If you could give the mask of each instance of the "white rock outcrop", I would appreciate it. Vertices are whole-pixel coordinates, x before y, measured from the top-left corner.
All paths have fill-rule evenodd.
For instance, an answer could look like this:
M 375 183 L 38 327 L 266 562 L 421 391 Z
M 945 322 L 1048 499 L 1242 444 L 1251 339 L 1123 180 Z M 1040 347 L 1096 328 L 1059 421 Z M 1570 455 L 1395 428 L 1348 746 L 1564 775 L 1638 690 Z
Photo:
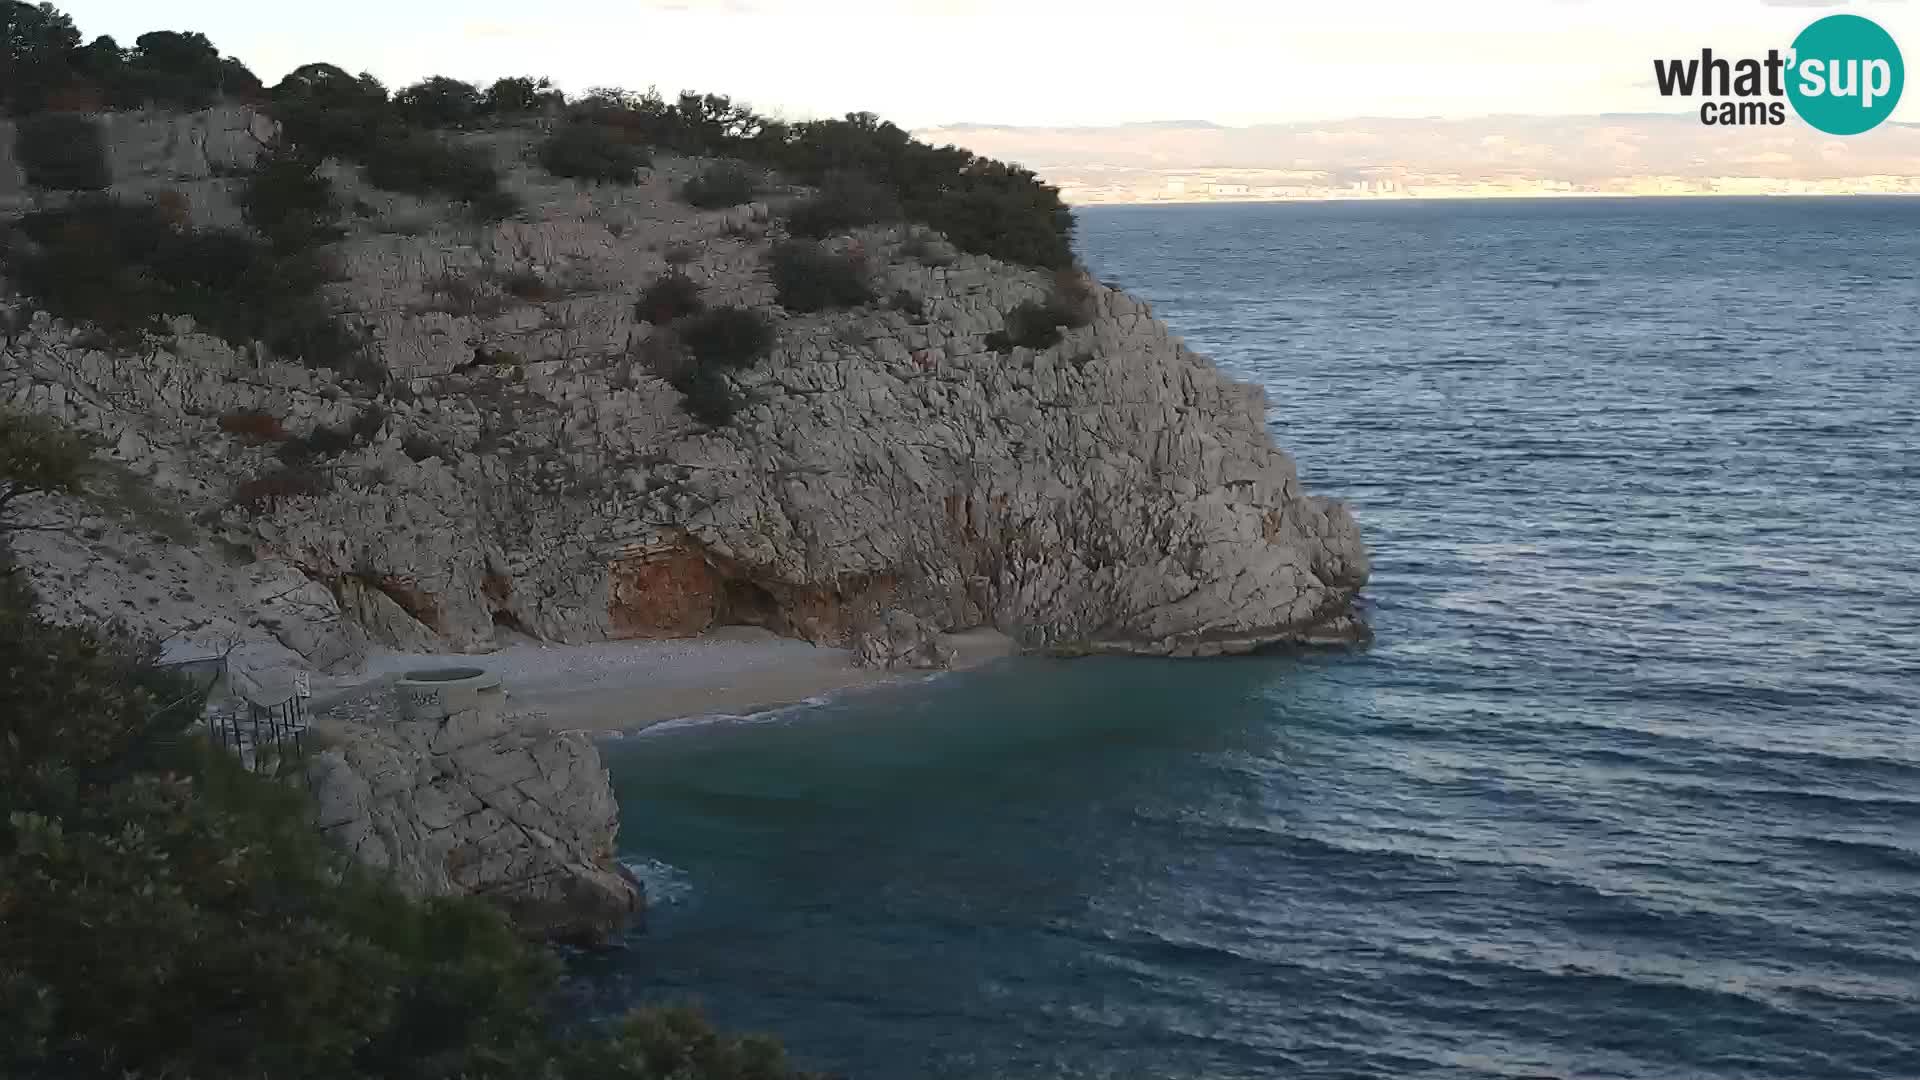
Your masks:
M 1352 604 L 1369 571 L 1357 524 L 1343 504 L 1305 493 L 1289 456 L 1271 443 L 1263 392 L 1228 378 L 1125 293 L 1084 281 L 1091 321 L 1048 349 L 994 352 L 986 342 L 1016 304 L 1053 294 L 1052 275 L 960 254 L 917 229 L 867 229 L 834 242 L 865 259 L 881 303 L 851 311 L 794 316 L 777 307 L 764 265 L 786 197 L 723 211 L 693 210 L 674 191 L 701 163 L 663 158 L 630 188 L 559 181 L 526 164 L 532 132 L 485 134 L 526 213 L 498 226 L 470 225 L 449 207 L 369 189 L 351 168 L 332 166 L 345 202 L 358 208 L 351 236 L 334 251 L 340 300 L 398 381 L 375 401 L 355 396 L 337 378 L 207 337 L 184 320 L 140 354 L 101 353 L 91 336 L 15 306 L 0 399 L 101 433 L 206 531 L 315 582 L 315 590 L 234 589 L 219 600 L 231 621 L 252 627 L 268 602 L 353 625 L 356 643 L 295 627 L 273 638 L 314 664 L 340 663 L 368 641 L 401 648 L 485 649 L 501 626 L 558 642 L 698 634 L 715 625 L 749 622 L 823 643 L 848 644 L 887 612 L 900 611 L 941 632 L 993 625 L 1032 649 L 1202 655 L 1365 636 Z M 701 285 L 708 305 L 741 304 L 765 311 L 779 332 L 772 357 L 735 377 L 746 405 L 727 428 L 704 430 L 649 364 L 655 327 L 634 317 L 635 294 L 672 266 Z M 327 493 L 278 499 L 257 515 L 227 505 L 235 484 L 274 468 L 273 445 L 221 430 L 222 415 L 264 409 L 296 434 L 361 418 L 377 406 L 378 434 L 320 465 Z M 145 192 L 175 174 L 200 184 L 194 161 L 237 160 L 250 120 L 199 115 L 172 138 L 144 133 L 115 147 L 116 190 Z M 202 199 L 191 211 L 211 224 L 227 212 Z
M 617 809 L 605 770 L 592 743 L 581 735 L 531 734 L 502 717 L 498 679 L 488 689 L 440 691 L 447 704 L 411 716 L 404 710 L 378 710 L 361 722 L 334 722 L 320 729 L 327 748 L 313 756 L 307 769 L 319 827 L 365 866 L 384 873 L 413 896 L 464 895 L 481 897 L 497 905 L 528 933 L 588 941 L 603 941 L 642 909 L 641 889 L 615 860 Z
M 884 670 L 897 669 L 944 670 L 953 666 L 955 652 L 951 646 L 942 641 L 940 632 L 933 624 L 906 611 L 895 609 L 886 612 L 856 634 L 853 649 L 855 664 Z

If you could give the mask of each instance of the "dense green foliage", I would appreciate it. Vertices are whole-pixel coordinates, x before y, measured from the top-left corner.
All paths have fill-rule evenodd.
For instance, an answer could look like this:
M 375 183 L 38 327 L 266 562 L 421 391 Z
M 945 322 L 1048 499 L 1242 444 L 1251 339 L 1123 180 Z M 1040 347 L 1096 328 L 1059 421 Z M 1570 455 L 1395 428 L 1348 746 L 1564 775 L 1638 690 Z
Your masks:
M 923 222 L 944 233 L 961 250 L 989 255 L 1010 262 L 1047 267 L 1070 266 L 1073 214 L 1060 202 L 1057 189 L 1040 182 L 1032 172 L 951 146 L 935 148 L 912 138 L 903 130 L 866 112 L 841 119 L 793 125 L 782 141 L 764 151 L 769 162 L 791 175 L 818 182 L 843 172 L 863 175 L 897 193 L 905 218 Z
M 776 290 L 778 303 L 789 311 L 800 313 L 861 306 L 872 302 L 874 297 L 864 260 L 852 254 L 832 254 L 813 242 L 793 241 L 776 246 L 769 255 L 769 268 Z
M 311 161 L 331 156 L 362 163 L 369 183 L 383 189 L 417 195 L 436 195 L 467 204 L 480 220 L 497 220 L 517 212 L 518 202 L 500 188 L 498 171 L 484 151 L 435 136 L 408 122 L 409 116 L 441 116 L 464 107 L 446 104 L 450 80 L 434 79 L 408 89 L 415 94 L 402 103 L 389 100 L 385 88 L 369 75 L 353 76 L 330 64 L 308 64 L 294 70 L 272 89 L 271 108 L 282 127 L 287 152 Z
M 668 374 L 668 382 L 685 396 L 684 406 L 689 415 L 709 427 L 717 428 L 726 426 L 738 410 L 739 404 L 738 396 L 719 370 L 694 364 L 684 364 Z
M 14 150 L 29 185 L 47 189 L 89 191 L 103 190 L 111 184 L 111 177 L 98 123 L 91 117 L 80 113 L 47 112 L 21 118 L 16 125 Z
M 1047 349 L 1062 341 L 1061 325 L 1047 305 L 1027 300 L 1006 313 L 1004 330 L 991 332 L 985 340 L 988 347 L 1000 352 L 1009 352 L 1016 347 Z
M 790 213 L 789 228 L 793 235 L 818 239 L 846 232 L 856 227 L 899 220 L 903 212 L 893 192 L 856 173 L 837 173 L 827 178 L 817 194 L 793 207 Z
M 20 507 L 28 500 L 40 496 L 83 492 L 92 471 L 91 456 L 97 444 L 94 439 L 67 429 L 46 417 L 18 412 L 0 404 L 0 542 Z
M 472 84 L 442 76 L 434 76 L 405 88 L 393 95 L 392 103 L 396 113 L 407 125 L 425 128 L 463 127 L 474 123 L 482 113 L 484 102 L 482 92 Z
M 160 31 L 139 35 L 132 49 L 123 49 L 113 38 L 103 36 L 84 46 L 71 18 L 48 4 L 33 5 L 13 0 L 0 0 L 0 106 L 19 116 L 50 108 L 83 111 L 138 108 L 150 105 L 192 109 L 204 108 L 221 98 L 257 93 L 262 85 L 243 64 L 232 58 L 223 58 L 203 34 Z
M 370 75 L 353 76 L 333 65 L 315 62 L 296 68 L 271 89 L 271 110 L 281 123 L 285 140 L 309 156 L 360 160 L 382 137 L 395 129 L 385 88 Z
M 709 167 L 682 185 L 681 198 L 689 204 L 702 209 L 723 209 L 750 202 L 758 192 L 761 180 L 751 171 L 735 162 L 723 162 Z
M 544 140 L 539 148 L 538 157 L 543 168 L 554 175 L 567 178 L 622 184 L 634 184 L 637 171 L 651 162 L 644 148 L 632 142 L 618 129 L 589 122 L 576 122 L 564 125 Z
M 718 308 L 690 317 L 677 324 L 676 332 L 695 362 L 704 367 L 733 370 L 749 367 L 763 359 L 770 353 L 775 337 L 773 328 L 762 315 L 750 309 L 730 306 Z
M 379 140 L 362 157 L 368 181 L 381 189 L 423 196 L 437 194 L 457 202 L 472 202 L 483 199 L 499 191 L 499 173 L 483 151 L 428 135 L 397 135 Z
M 249 771 L 196 734 L 203 690 L 155 666 L 153 649 L 122 631 L 55 626 L 36 615 L 34 594 L 8 558 L 5 539 L 19 499 L 85 489 L 89 443 L 51 423 L 0 409 L 0 497 L 0 552 L 0 1075 L 13 1080 L 71 1080 L 79 1077 L 314 1080 L 804 1080 L 768 1040 L 723 1038 L 685 1009 L 643 1011 L 603 1031 L 558 1039 L 550 1013 L 556 966 L 549 956 L 520 939 L 494 909 L 473 900 L 412 901 L 353 865 L 314 830 L 300 785 Z
M 1044 184 L 1030 171 L 951 146 L 932 147 L 870 113 L 854 113 L 842 119 L 789 124 L 763 117 L 723 96 L 683 93 L 671 103 L 655 93 L 638 94 L 616 89 L 599 89 L 574 107 L 599 122 L 631 130 L 641 142 L 687 154 L 732 158 L 759 164 L 811 184 L 832 186 L 841 176 L 856 175 L 891 194 L 900 211 L 828 228 L 832 216 L 815 218 L 796 234 L 820 236 L 855 225 L 901 216 L 926 223 L 943 232 L 960 250 L 990 255 L 1011 262 L 1053 268 L 1071 266 L 1073 218 L 1054 187 Z
M 739 399 L 725 373 L 750 367 L 770 354 L 776 335 L 773 327 L 760 313 L 741 307 L 721 307 L 685 317 L 673 325 L 677 351 L 663 357 L 658 372 L 686 397 L 685 406 L 689 414 L 712 428 L 727 425 L 739 407 Z
M 1055 274 L 1053 291 L 1044 302 L 1024 301 L 1006 314 L 1004 330 L 989 334 L 986 343 L 996 351 L 1007 352 L 1016 347 L 1044 349 L 1059 343 L 1063 336 L 1062 329 L 1084 327 L 1092 321 L 1094 313 L 1091 288 L 1084 272 L 1076 269 L 1062 269 Z
M 682 317 L 698 313 L 704 306 L 698 285 L 681 273 L 669 273 L 661 276 L 642 293 L 635 305 L 635 315 L 641 320 L 658 325 L 666 325 Z
M 904 216 L 940 229 L 959 249 L 1044 268 L 1070 266 L 1073 218 L 1054 189 L 1027 170 L 952 146 L 933 147 L 869 113 L 795 124 L 771 120 L 721 95 L 685 93 L 670 101 L 657 94 L 601 88 L 570 107 L 576 119 L 615 129 L 624 154 L 652 145 L 685 154 L 740 159 L 822 186 L 850 173 L 885 191 L 899 209 L 856 222 L 827 203 L 813 207 L 800 235 L 824 236 L 849 226 Z M 314 63 L 297 68 L 271 90 L 270 105 L 290 141 L 311 157 L 337 156 L 380 167 L 380 182 L 408 184 L 393 190 L 433 191 L 472 203 L 487 220 L 512 212 L 498 188 L 452 156 L 422 150 L 418 135 L 424 128 L 464 128 L 557 105 L 562 99 L 545 79 L 505 77 L 486 89 L 440 75 L 393 94 L 369 75 L 354 76 L 330 64 Z M 258 95 L 261 85 L 243 65 L 221 56 L 201 34 L 164 32 L 142 35 L 129 50 L 104 37 L 84 46 L 70 18 L 50 7 L 0 0 L 0 104 L 19 115 L 56 107 L 85 110 L 155 104 L 199 108 L 221 97 Z M 581 141 L 559 157 L 566 175 L 617 179 L 625 174 L 625 161 L 593 153 L 586 136 L 567 135 Z M 738 191 L 695 189 L 703 206 Z
M 564 104 L 564 95 L 545 77 L 516 76 L 497 79 L 481 96 L 481 112 L 483 116 L 506 117 L 538 111 L 551 105 L 556 106 Z
M 92 324 L 123 340 L 162 330 L 166 316 L 190 315 L 202 326 L 237 344 L 260 340 L 282 356 L 340 369 L 357 377 L 372 377 L 357 343 L 322 302 L 317 288 L 325 277 L 317 259 L 305 252 L 283 257 L 266 244 L 238 231 L 183 228 L 154 206 L 95 199 L 26 215 L 17 224 L 24 241 L 7 245 L 4 264 L 17 289 L 60 318 Z
M 309 250 L 340 238 L 345 232 L 337 225 L 341 210 L 328 180 L 318 172 L 319 161 L 290 153 L 262 154 L 238 197 L 246 221 L 279 252 L 291 253 Z
M 1085 325 L 1087 320 L 1084 314 L 1070 304 L 1056 298 L 1045 303 L 1030 301 L 1022 303 L 1007 313 L 1004 330 L 988 335 L 988 346 L 1004 353 L 1017 346 L 1043 350 L 1059 343 L 1063 336 L 1061 328 Z

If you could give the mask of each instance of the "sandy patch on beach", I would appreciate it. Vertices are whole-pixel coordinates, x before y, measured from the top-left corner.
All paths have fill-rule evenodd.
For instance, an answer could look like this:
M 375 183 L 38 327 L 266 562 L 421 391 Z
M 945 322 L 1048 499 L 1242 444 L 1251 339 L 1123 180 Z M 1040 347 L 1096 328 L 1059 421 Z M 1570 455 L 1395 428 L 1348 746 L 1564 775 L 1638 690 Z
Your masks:
M 500 674 L 508 694 L 509 710 L 555 729 L 603 732 L 630 730 L 675 718 L 718 714 L 745 715 L 844 690 L 920 676 L 925 672 L 888 672 L 854 666 L 848 650 L 819 647 L 750 627 L 727 627 L 697 639 L 613 642 L 585 645 L 513 644 L 491 653 L 472 655 L 376 653 L 360 671 L 345 677 L 315 679 L 316 709 L 363 716 L 386 709 L 385 687 L 405 671 L 426 667 L 473 666 Z M 1012 640 L 990 629 L 948 636 L 956 654 L 955 669 L 975 666 L 1014 652 Z

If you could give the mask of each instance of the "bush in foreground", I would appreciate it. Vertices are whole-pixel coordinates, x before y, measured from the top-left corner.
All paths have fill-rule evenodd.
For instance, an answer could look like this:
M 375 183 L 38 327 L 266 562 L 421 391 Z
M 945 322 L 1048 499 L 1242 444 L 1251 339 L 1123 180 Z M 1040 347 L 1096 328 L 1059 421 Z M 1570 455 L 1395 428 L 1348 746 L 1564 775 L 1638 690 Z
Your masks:
M 683 318 L 674 324 L 674 340 L 653 347 L 652 367 L 685 396 L 685 409 L 696 419 L 710 427 L 724 427 L 738 411 L 739 399 L 725 372 L 747 368 L 769 355 L 775 340 L 774 329 L 761 314 L 741 307 L 722 307 Z
M 715 369 L 688 364 L 667 376 L 669 384 L 684 395 L 684 406 L 689 415 L 709 427 L 717 428 L 726 426 L 737 412 L 739 405 L 738 396 L 721 372 Z
M 540 165 L 555 176 L 588 181 L 630 184 L 635 183 L 637 171 L 651 163 L 645 149 L 624 140 L 616 129 L 597 124 L 576 122 L 563 127 L 543 141 L 538 152 Z
M 860 174 L 840 173 L 829 176 L 816 194 L 790 210 L 788 226 L 794 236 L 821 239 L 846 232 L 856 227 L 898 220 L 902 213 L 899 201 L 891 191 Z
M 987 345 L 997 351 L 1007 352 L 1016 347 L 1046 349 L 1058 344 L 1063 338 L 1062 327 L 1074 325 L 1077 317 L 1073 312 L 1057 304 L 1026 301 L 1008 312 L 1005 321 L 1005 329 L 988 335 Z
M 499 190 L 497 170 L 481 151 L 430 136 L 415 134 L 382 138 L 363 157 L 368 182 L 381 189 L 421 196 L 439 194 L 453 201 L 468 202 Z
M 609 1028 L 562 1040 L 554 1032 L 555 962 L 519 937 L 497 911 L 472 899 L 410 900 L 330 847 L 312 825 L 305 790 L 289 778 L 252 773 L 198 734 L 204 691 L 154 665 L 155 648 L 123 632 L 54 625 L 38 617 L 34 595 L 6 552 L 8 516 L 0 505 L 0 1018 L 0 1075 L 19 1080 L 65 1080 L 76 1077 L 269 1077 L 290 1080 L 801 1080 L 770 1041 L 720 1036 L 688 1009 L 644 1010 Z M 83 461 L 39 437 L 0 455 L 0 490 L 77 491 Z M 0 434 L 20 428 L 0 415 Z
M 863 260 L 851 254 L 832 254 L 814 243 L 790 242 L 778 246 L 770 253 L 769 268 L 777 293 L 778 303 L 789 311 L 803 313 L 862 306 L 875 299 Z
M 988 335 L 987 344 L 996 351 L 1007 352 L 1016 346 L 1044 350 L 1062 341 L 1062 328 L 1076 328 L 1089 325 L 1093 318 L 1093 297 L 1089 281 L 1084 272 L 1073 268 L 1063 268 L 1056 272 L 1054 290 L 1045 302 L 1026 301 L 1007 313 L 1004 330 Z
M 723 209 L 751 202 L 759 190 L 759 178 L 741 164 L 728 162 L 711 166 L 682 185 L 681 198 L 695 207 L 703 209 Z
M 774 330 L 764 317 L 751 310 L 738 307 L 722 307 L 680 321 L 676 328 L 679 338 L 696 364 L 702 367 L 726 370 L 736 370 L 752 366 L 769 354 L 775 339 Z
M 345 233 L 337 224 L 341 210 L 328 179 L 319 173 L 319 160 L 283 153 L 262 155 L 241 191 L 239 200 L 246 221 L 280 252 L 303 252 L 338 239 Z
M 680 318 L 699 313 L 704 306 L 698 285 L 681 273 L 666 273 L 659 278 L 644 291 L 636 302 L 635 315 L 642 320 L 657 325 L 666 325 Z
M 78 113 L 50 112 L 22 118 L 16 125 L 14 151 L 30 186 L 54 190 L 99 191 L 111 186 L 111 176 L 98 123 L 92 117 Z

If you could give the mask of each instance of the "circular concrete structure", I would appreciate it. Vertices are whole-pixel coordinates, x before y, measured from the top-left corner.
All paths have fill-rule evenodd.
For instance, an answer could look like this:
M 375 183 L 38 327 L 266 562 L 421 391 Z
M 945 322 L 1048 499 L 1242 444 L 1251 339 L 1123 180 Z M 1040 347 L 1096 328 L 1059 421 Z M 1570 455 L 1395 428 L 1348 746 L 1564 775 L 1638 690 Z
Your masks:
M 504 697 L 499 675 L 474 667 L 450 667 L 406 672 L 395 684 L 401 715 L 404 720 L 441 720 L 456 712 L 474 710 L 497 715 Z

